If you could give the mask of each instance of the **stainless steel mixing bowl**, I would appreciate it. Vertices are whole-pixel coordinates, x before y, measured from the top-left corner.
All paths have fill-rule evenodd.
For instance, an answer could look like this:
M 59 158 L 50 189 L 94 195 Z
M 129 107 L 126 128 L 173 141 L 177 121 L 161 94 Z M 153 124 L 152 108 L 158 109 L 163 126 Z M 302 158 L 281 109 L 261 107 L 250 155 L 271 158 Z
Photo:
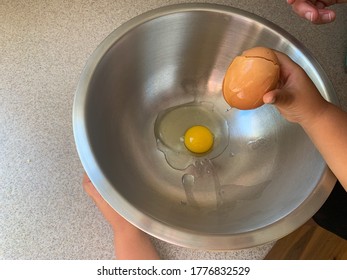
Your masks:
M 295 39 L 279 27 L 253 14 L 229 7 L 203 4 L 184 4 L 165 7 L 145 13 L 129 21 L 110 34 L 91 55 L 81 77 L 75 97 L 73 112 L 73 129 L 78 152 L 85 170 L 100 193 L 112 207 L 133 224 L 152 235 L 177 245 L 205 249 L 238 249 L 262 244 L 283 237 L 303 224 L 319 209 L 332 189 L 335 179 L 314 146 L 301 128 L 284 120 L 273 106 L 267 105 L 250 111 L 229 110 L 222 96 L 221 89 L 224 74 L 231 60 L 245 49 L 259 45 L 274 48 L 287 54 L 304 68 L 325 98 L 337 104 L 335 93 L 325 73 L 309 52 Z M 168 108 L 191 102 L 196 98 L 214 104 L 214 109 L 226 118 L 229 126 L 229 144 L 222 155 L 197 167 L 201 171 L 187 190 L 182 182 L 190 172 L 171 168 L 157 147 L 154 126 L 158 113 Z

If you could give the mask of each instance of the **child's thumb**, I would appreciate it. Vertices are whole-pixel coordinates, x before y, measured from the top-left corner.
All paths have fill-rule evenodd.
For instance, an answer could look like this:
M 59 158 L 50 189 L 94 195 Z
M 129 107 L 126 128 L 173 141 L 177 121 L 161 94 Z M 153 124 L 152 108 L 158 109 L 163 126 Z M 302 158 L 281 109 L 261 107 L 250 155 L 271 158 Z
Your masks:
M 279 93 L 279 90 L 277 89 L 270 91 L 266 93 L 263 97 L 263 102 L 266 104 L 273 104 L 277 101 Z
M 291 95 L 286 93 L 285 90 L 281 89 L 276 89 L 266 93 L 263 97 L 263 102 L 266 104 L 271 104 L 275 105 L 280 108 L 284 108 L 288 106 L 292 103 L 292 100 Z

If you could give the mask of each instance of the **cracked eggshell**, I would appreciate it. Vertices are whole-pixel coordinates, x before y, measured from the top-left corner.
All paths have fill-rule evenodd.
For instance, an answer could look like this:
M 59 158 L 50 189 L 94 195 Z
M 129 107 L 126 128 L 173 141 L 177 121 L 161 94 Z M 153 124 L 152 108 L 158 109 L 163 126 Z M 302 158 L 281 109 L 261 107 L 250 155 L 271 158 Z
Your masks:
M 237 56 L 231 63 L 226 72 L 223 83 L 223 96 L 227 103 L 232 107 L 244 110 L 254 109 L 264 104 L 263 101 L 263 97 L 265 93 L 276 88 L 279 79 L 280 73 L 279 61 L 275 53 L 270 49 L 262 47 L 256 47 L 251 49 L 244 51 L 241 56 Z

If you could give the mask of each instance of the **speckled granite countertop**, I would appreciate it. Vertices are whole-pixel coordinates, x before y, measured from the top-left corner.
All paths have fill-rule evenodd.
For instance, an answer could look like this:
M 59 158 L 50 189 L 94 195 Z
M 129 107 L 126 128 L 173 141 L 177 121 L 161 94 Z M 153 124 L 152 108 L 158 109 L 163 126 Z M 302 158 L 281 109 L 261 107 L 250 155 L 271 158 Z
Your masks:
M 90 0 L 2 0 L 0 6 L 0 259 L 110 259 L 113 255 L 113 239 L 111 230 L 93 203 L 82 190 L 81 181 L 83 171 L 75 148 L 71 123 L 73 98 L 80 74 L 90 54 L 105 37 L 121 24 L 133 17 L 151 9 L 170 4 L 189 2 L 205 2 L 229 5 L 252 12 L 276 23 L 300 40 L 313 54 L 321 64 L 333 83 L 343 108 L 347 110 L 347 84 L 344 69 L 344 61 L 347 48 L 347 5 L 336 6 L 337 18 L 335 23 L 324 26 L 314 26 L 298 18 L 291 10 L 284 1 L 247 0 L 231 1 L 181 1 L 159 0 L 140 1 L 128 0 L 123 1 L 111 0 L 94 1 Z M 211 252 L 182 248 L 154 239 L 155 244 L 163 258 L 170 259 L 262 259 L 271 248 L 273 243 L 244 250 L 221 252 Z

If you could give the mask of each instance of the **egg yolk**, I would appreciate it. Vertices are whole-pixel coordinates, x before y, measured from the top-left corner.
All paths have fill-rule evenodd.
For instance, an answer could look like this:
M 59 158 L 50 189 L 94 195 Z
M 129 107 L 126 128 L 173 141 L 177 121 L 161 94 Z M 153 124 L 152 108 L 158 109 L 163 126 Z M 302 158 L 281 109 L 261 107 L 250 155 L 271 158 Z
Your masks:
M 214 140 L 213 134 L 211 132 L 207 127 L 203 126 L 193 126 L 186 131 L 184 137 L 184 143 L 187 149 L 192 152 L 195 153 L 204 153 L 208 151 L 212 148 Z

